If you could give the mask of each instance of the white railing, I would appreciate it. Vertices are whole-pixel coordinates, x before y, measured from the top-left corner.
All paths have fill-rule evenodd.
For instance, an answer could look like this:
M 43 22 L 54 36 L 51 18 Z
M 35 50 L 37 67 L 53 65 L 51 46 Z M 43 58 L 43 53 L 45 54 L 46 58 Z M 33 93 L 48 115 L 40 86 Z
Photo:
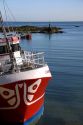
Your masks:
M 30 52 L 24 51 L 24 53 L 22 57 L 23 61 L 27 63 L 30 63 L 34 65 L 41 65 L 41 66 L 45 65 L 44 56 L 44 52 L 38 52 L 40 53 L 34 52 Z
M 15 71 L 19 70 L 17 69 L 21 70 L 24 69 L 22 70 L 27 69 L 28 70 L 29 69 L 33 69 L 41 67 L 45 65 L 44 56 L 44 52 L 38 52 L 40 53 L 34 52 L 23 51 L 23 54 L 22 52 L 21 57 L 17 57 L 17 60 L 20 60 L 21 58 L 22 62 L 20 65 L 16 64 L 15 65 L 14 69 L 15 67 Z M 12 63 L 8 60 L 5 60 L 5 61 L 1 63 L 0 61 L 0 74 L 11 72 Z

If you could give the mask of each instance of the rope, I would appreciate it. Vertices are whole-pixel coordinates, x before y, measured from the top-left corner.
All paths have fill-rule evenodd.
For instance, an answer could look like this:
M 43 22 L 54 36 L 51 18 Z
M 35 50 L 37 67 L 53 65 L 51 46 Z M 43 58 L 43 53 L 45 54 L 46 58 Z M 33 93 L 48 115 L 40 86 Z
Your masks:
M 4 11 L 5 11 L 6 23 L 8 28 L 8 32 L 10 32 L 10 31 L 7 21 L 7 15 L 5 5 L 5 0 L 3 0 Z
M 10 13 L 12 18 L 15 23 L 16 21 L 16 20 L 12 12 L 8 6 L 7 2 L 4 0 L 2 1 L 6 4 L 3 5 L 6 6 L 5 10 L 6 18 L 7 20 L 6 7 L 8 11 Z M 15 32 L 13 27 L 11 26 L 13 32 Z M 17 27 L 16 30 L 18 33 Z M 12 21 L 11 18 L 10 20 Z

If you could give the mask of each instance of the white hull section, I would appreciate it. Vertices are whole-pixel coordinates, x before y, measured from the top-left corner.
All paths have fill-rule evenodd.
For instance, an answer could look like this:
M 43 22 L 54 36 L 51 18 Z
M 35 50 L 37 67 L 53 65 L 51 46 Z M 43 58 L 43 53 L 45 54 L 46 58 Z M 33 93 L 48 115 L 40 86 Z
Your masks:
M 49 67 L 46 65 L 40 68 L 30 70 L 16 73 L 12 74 L 11 74 L 0 76 L 0 85 L 2 85 L 12 83 L 18 81 L 26 80 L 27 78 L 27 80 L 40 78 L 51 77 L 51 72 L 50 74 Z

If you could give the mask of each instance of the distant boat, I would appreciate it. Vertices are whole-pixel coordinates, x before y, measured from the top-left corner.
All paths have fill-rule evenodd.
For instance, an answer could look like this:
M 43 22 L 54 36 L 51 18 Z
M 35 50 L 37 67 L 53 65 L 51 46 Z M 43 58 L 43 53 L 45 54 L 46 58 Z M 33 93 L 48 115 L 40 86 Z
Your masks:
M 75 27 L 79 27 L 77 24 Z
M 26 34 L 24 33 L 20 33 L 19 31 L 19 35 L 21 39 L 26 39 Z
M 29 32 L 27 35 L 26 33 L 26 39 L 29 40 L 33 37 L 32 36 Z
M 32 39 L 32 35 L 29 33 L 20 33 L 19 31 L 19 35 L 21 39 L 25 39 L 29 40 Z

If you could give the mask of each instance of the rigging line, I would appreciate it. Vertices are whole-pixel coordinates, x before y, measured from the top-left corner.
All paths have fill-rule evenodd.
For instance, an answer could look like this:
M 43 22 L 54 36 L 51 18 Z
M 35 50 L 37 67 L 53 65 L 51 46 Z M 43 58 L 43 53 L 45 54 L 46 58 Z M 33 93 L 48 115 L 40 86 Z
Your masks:
M 8 10 L 11 14 L 12 17 L 15 22 L 16 20 L 12 12 L 8 6 L 7 2 L 4 0 Z
M 8 10 L 11 14 L 11 15 L 13 19 L 15 23 L 16 21 L 16 20 L 12 12 L 8 6 L 7 2 L 4 0 Z M 16 29 L 18 33 L 18 29 L 16 27 Z M 13 30 L 14 32 L 14 28 L 12 26 Z
M 5 13 L 6 21 L 7 26 L 8 28 L 8 32 L 10 32 L 10 31 L 7 21 L 7 15 L 5 5 L 5 0 L 3 0 L 3 5 Z
M 8 11 L 11 15 L 13 17 L 11 12 L 8 6 L 6 1 L 4 0 L 5 5 Z M 14 33 L 14 29 L 12 25 L 11 28 Z M 13 19 L 15 20 L 14 17 Z M 6 10 L 6 9 L 5 8 L 5 10 Z M 11 21 L 11 18 L 10 19 Z

